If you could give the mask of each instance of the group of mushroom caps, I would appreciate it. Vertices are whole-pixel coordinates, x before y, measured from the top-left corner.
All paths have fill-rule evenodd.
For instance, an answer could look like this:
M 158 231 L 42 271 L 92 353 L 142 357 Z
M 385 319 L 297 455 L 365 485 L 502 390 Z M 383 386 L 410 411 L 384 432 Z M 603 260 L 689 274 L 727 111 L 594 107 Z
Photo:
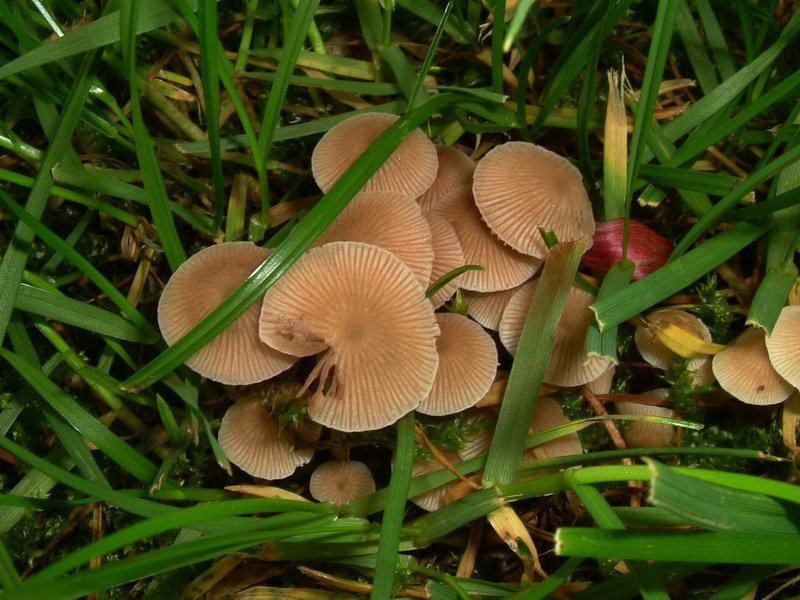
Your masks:
M 282 431 L 263 398 L 253 394 L 229 407 L 221 423 L 218 441 L 231 461 L 253 477 L 284 479 L 312 459 L 313 451 L 302 443 L 319 437 L 322 425 L 343 433 L 385 428 L 412 411 L 434 416 L 449 415 L 491 403 L 489 391 L 499 375 L 497 343 L 489 331 L 496 331 L 503 346 L 514 356 L 537 282 L 534 278 L 549 253 L 539 230 L 553 231 L 560 241 L 584 240 L 596 246 L 584 256 L 584 267 L 601 270 L 621 245 L 614 221 L 599 225 L 597 235 L 591 206 L 579 172 L 567 159 L 532 143 L 512 142 L 494 147 L 477 164 L 459 149 L 434 145 L 419 128 L 410 134 L 302 257 L 231 325 L 185 362 L 200 375 L 227 385 L 249 385 L 277 377 L 305 356 L 317 360 L 302 383 L 285 386 L 291 396 L 307 403 L 307 415 L 316 426 Z M 715 356 L 710 376 L 707 355 L 690 364 L 702 382 L 715 375 L 724 389 L 746 403 L 769 404 L 783 401 L 800 382 L 797 361 L 800 350 L 793 334 L 800 325 L 800 307 L 786 307 L 767 343 L 761 331 L 749 328 L 736 342 Z M 167 344 L 174 344 L 233 292 L 271 253 L 251 242 L 226 242 L 205 248 L 186 261 L 170 278 L 159 301 L 158 322 Z M 610 359 L 587 354 L 584 348 L 594 296 L 577 285 L 571 288 L 555 337 L 544 383 L 560 387 L 588 386 L 596 394 L 608 393 L 615 368 Z M 326 193 L 350 165 L 398 117 L 370 112 L 343 121 L 323 136 L 311 156 L 312 176 Z M 659 369 L 671 367 L 670 326 L 711 342 L 703 323 L 687 312 L 670 309 L 652 312 L 637 332 L 636 343 L 644 357 Z M 323 463 L 311 478 L 311 493 L 316 499 L 341 504 L 375 489 L 369 470 L 359 462 Z M 632 224 L 629 255 L 637 264 L 636 279 L 664 263 L 671 244 L 643 225 Z M 540 398 L 532 431 L 567 422 L 556 400 Z M 488 449 L 491 434 L 481 434 L 446 460 L 464 459 Z M 470 316 L 439 310 L 458 289 L 462 290 Z M 669 442 L 668 427 L 639 424 L 627 431 L 634 446 L 637 432 L 652 430 L 661 444 Z M 483 270 L 466 270 L 427 298 L 426 289 L 462 265 L 481 265 Z M 582 452 L 574 433 L 551 448 L 549 455 Z M 667 408 L 627 403 L 621 410 L 671 415 Z M 442 501 L 441 491 L 417 502 L 429 511 Z M 415 465 L 415 474 L 442 467 L 437 462 Z M 739 361 L 743 352 L 758 357 Z

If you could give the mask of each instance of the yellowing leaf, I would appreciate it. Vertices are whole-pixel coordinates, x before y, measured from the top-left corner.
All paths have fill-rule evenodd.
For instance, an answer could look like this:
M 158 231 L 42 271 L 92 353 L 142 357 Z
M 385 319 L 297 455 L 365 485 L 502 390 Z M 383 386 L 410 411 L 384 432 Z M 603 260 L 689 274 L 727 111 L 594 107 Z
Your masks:
M 708 342 L 685 330 L 677 326 L 662 320 L 658 320 L 649 322 L 651 328 L 661 343 L 675 353 L 684 358 L 694 358 L 705 355 L 714 355 L 726 348 L 725 345 Z

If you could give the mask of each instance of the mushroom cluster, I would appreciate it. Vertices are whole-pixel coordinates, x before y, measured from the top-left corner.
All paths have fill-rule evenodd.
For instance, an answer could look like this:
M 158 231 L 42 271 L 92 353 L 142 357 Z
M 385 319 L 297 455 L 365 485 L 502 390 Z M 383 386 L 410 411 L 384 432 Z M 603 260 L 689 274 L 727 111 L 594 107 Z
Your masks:
M 296 391 L 306 401 L 309 419 L 340 432 L 357 432 L 387 427 L 412 410 L 437 417 L 474 407 L 494 382 L 498 361 L 497 343 L 482 325 L 496 329 L 500 319 L 484 320 L 477 299 L 474 320 L 453 312 L 435 313 L 459 288 L 469 294 L 510 296 L 516 290 L 514 307 L 524 306 L 547 251 L 538 229 L 553 230 L 561 240 L 592 239 L 594 220 L 580 174 L 568 161 L 533 144 L 513 142 L 494 148 L 477 165 L 459 149 L 434 145 L 420 130 L 414 130 L 312 246 L 262 298 L 186 363 L 204 377 L 230 385 L 254 384 L 277 376 L 305 357 L 314 357 Z M 233 242 L 206 248 L 187 261 L 167 284 L 159 306 L 159 323 L 168 345 L 176 342 L 218 305 L 268 256 L 269 251 L 248 242 Z M 264 403 L 249 397 L 231 407 L 223 420 L 218 439 L 231 460 L 252 475 L 271 479 L 285 477 L 310 459 L 311 450 L 298 445 L 296 432 L 282 431 Z M 377 136 L 398 119 L 393 115 L 375 113 L 356 116 L 333 127 L 320 141 L 312 154 L 312 174 L 320 189 L 327 191 Z M 573 355 L 588 325 L 588 309 L 581 308 L 575 324 L 565 324 L 560 336 Z M 428 299 L 425 290 L 444 276 L 467 263 L 483 266 L 452 278 Z M 555 359 L 553 371 L 570 370 L 583 359 Z M 589 379 L 571 376 L 557 379 L 563 385 L 580 385 Z M 513 348 L 513 333 L 501 333 L 505 346 Z M 508 174 L 519 174 L 519 181 L 512 181 Z

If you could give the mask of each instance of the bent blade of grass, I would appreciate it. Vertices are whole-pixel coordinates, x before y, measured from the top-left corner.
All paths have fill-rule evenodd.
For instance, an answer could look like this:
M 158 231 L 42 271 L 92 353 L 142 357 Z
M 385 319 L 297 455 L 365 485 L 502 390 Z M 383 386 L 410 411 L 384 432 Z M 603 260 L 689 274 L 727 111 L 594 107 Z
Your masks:
M 398 559 L 398 547 L 400 543 L 400 530 L 402 525 L 405 505 L 407 500 L 414 459 L 414 413 L 412 412 L 401 418 L 397 425 L 397 444 L 393 469 L 388 490 L 384 514 L 381 526 L 377 552 L 377 560 L 371 595 L 371 600 L 388 600 L 393 594 Z
M 693 250 L 668 263 L 663 267 L 632 284 L 621 291 L 596 302 L 591 306 L 601 331 L 608 327 L 613 327 L 655 305 L 659 302 L 678 292 L 699 279 L 761 236 L 767 230 L 767 225 L 753 225 L 746 223 L 737 223 L 730 228 L 716 235 Z
M 88 90 L 97 59 L 97 52 L 91 52 L 84 56 L 63 110 L 51 142 L 43 158 L 26 203 L 26 210 L 37 219 L 42 216 L 53 182 L 51 170 L 69 151 L 72 134 L 77 124 L 88 95 Z M 28 251 L 34 237 L 33 231 L 26 224 L 19 222 L 15 228 L 12 240 L 7 247 L 0 266 L 0 280 L 3 284 L 0 288 L 0 344 L 4 338 L 14 305 L 14 301 L 27 259 Z
M 558 528 L 555 537 L 557 555 L 632 560 L 647 560 L 693 562 L 706 563 L 712 556 L 714 561 L 721 563 L 756 564 L 800 564 L 800 535 L 760 534 L 722 532 L 648 531 L 622 531 L 580 528 Z
M 592 321 L 587 332 L 584 349 L 590 355 L 594 355 L 609 359 L 614 365 L 618 364 L 617 349 L 617 330 L 616 326 L 607 327 L 601 332 L 596 322 Z M 598 301 L 624 290 L 630 283 L 635 267 L 633 263 L 627 261 L 613 264 L 604 278 L 597 295 Z
M 648 498 L 649 504 L 666 509 L 693 525 L 716 531 L 727 531 L 772 534 L 800 534 L 800 505 L 779 500 L 763 494 L 740 490 L 682 475 L 654 459 L 644 458 L 651 472 L 651 486 Z
M 574 469 L 569 469 L 564 472 L 564 478 L 589 512 L 598 526 L 607 530 L 625 530 L 625 526 L 597 489 L 589 485 L 576 484 L 572 476 Z M 664 588 L 663 584 L 652 570 L 651 565 L 642 561 L 629 561 L 627 565 L 637 582 L 641 593 L 644 600 L 669 600 L 669 596 Z
M 443 22 L 443 10 L 438 6 L 427 0 L 395 0 L 396 5 L 402 7 L 410 12 L 427 21 L 432 25 L 437 26 Z M 444 26 L 444 30 L 460 44 L 474 44 L 474 37 L 468 28 L 464 26 L 463 19 L 446 20 Z
M 798 275 L 798 268 L 792 263 L 784 266 L 775 267 L 768 269 L 755 294 L 747 316 L 746 325 L 753 325 L 762 329 L 770 335 L 791 290 L 797 281 Z
M 510 374 L 495 433 L 487 459 L 483 482 L 484 486 L 500 485 L 513 480 L 523 451 L 523 447 L 545 372 L 556 327 L 569 291 L 576 275 L 579 262 L 586 246 L 585 241 L 559 243 L 551 249 L 545 263 L 540 281 L 530 307 Z
M 266 291 L 299 257 L 334 219 L 349 201 L 391 154 L 404 138 L 430 115 L 443 107 L 458 101 L 460 97 L 449 94 L 443 94 L 429 100 L 419 108 L 398 120 L 378 137 L 289 235 L 255 271 L 221 304 L 181 339 L 123 383 L 124 388 L 133 391 L 147 387 L 170 372 L 220 332 Z

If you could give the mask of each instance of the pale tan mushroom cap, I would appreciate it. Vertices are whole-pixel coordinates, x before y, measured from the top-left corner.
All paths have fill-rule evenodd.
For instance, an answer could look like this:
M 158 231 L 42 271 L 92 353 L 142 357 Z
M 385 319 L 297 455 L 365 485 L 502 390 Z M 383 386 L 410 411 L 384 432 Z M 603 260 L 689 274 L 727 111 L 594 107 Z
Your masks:
M 458 480 L 439 486 L 422 494 L 410 498 L 410 501 L 424 510 L 431 512 L 441 509 L 446 503 L 446 494 L 453 487 L 458 484 Z M 435 458 L 429 462 L 421 461 L 416 461 L 413 466 L 412 471 L 412 477 L 434 472 L 446 468 Z M 446 460 L 453 464 L 457 464 L 460 460 L 459 456 L 456 452 L 448 450 L 442 450 L 442 453 Z
M 588 306 L 594 302 L 595 296 L 574 285 L 569 293 L 554 336 L 552 349 L 544 380 L 548 384 L 567 387 L 582 385 L 596 379 L 612 365 L 612 360 L 595 355 L 588 355 L 584 349 L 585 338 L 592 319 L 592 313 Z M 517 348 L 537 285 L 538 280 L 524 284 L 514 295 L 509 302 L 500 324 L 500 340 L 512 355 L 516 355 Z
M 763 330 L 753 327 L 749 327 L 726 348 L 714 356 L 712 366 L 715 377 L 723 389 L 739 400 L 748 404 L 761 405 L 770 405 L 782 402 L 792 394 L 793 387 L 779 375 L 770 362 L 768 354 Z
M 634 338 L 634 342 L 643 358 L 653 366 L 666 370 L 671 368 L 674 354 L 658 338 L 655 331 L 647 327 L 636 327 Z M 706 341 L 711 342 L 711 335 L 707 327 L 699 318 L 683 310 L 666 308 L 653 311 L 647 315 L 648 320 L 661 320 L 678 327 Z M 708 358 L 706 355 L 690 359 L 687 366 L 690 371 L 694 371 L 700 368 Z
M 330 502 L 337 506 L 341 506 L 357 498 L 373 493 L 376 488 L 374 479 L 369 469 L 364 463 L 357 461 L 328 461 L 318 466 L 312 474 L 310 478 L 309 490 L 312 497 L 321 502 Z
M 538 228 L 553 231 L 561 242 L 585 239 L 590 247 L 595 228 L 591 205 L 579 171 L 564 158 L 539 146 L 524 142 L 510 142 L 494 148 L 479 162 L 474 174 L 473 189 L 476 203 L 487 224 L 502 240 L 521 253 L 544 258 L 548 251 Z
M 595 395 L 604 395 L 610 393 L 612 386 L 616 368 L 615 364 L 611 364 L 606 371 L 605 371 L 595 379 L 585 384 L 589 391 Z
M 436 145 L 438 160 L 438 168 L 436 179 L 427 191 L 418 198 L 423 213 L 427 213 L 435 207 L 441 197 L 451 190 L 463 186 L 471 186 L 476 163 L 464 153 L 454 148 L 448 146 Z
M 185 261 L 166 284 L 158 304 L 158 321 L 161 332 L 168 345 L 172 345 L 185 335 L 234 291 L 270 254 L 270 250 L 259 247 L 250 242 L 229 242 L 205 248 Z M 258 337 L 258 322 L 261 303 L 257 301 L 218 335 L 186 361 L 187 366 L 207 378 L 229 385 L 246 385 L 266 380 L 288 369 L 297 360 L 267 346 Z
M 631 421 L 629 426 L 621 432 L 628 447 L 633 448 L 650 448 L 671 446 L 676 427 L 670 425 L 637 421 Z M 631 402 L 615 402 L 615 409 L 618 414 L 633 415 L 648 415 L 671 418 L 675 418 L 675 411 L 665 407 Z M 647 392 L 641 396 L 653 396 L 662 399 L 668 398 L 669 390 L 661 388 Z
M 497 368 L 497 351 L 494 341 L 478 324 L 461 315 L 453 313 L 437 313 L 436 317 L 441 333 L 437 341 L 437 351 L 439 355 L 439 365 L 430 395 L 417 407 L 417 411 L 423 414 L 437 416 L 453 414 L 474 406 L 486 393 L 492 384 Z
M 434 251 L 431 231 L 417 203 L 411 198 L 395 192 L 374 191 L 361 193 L 354 198 L 321 235 L 317 238 L 312 247 L 318 247 L 330 242 L 341 241 L 352 241 L 361 242 L 377 246 L 394 254 L 410 268 L 421 286 L 426 287 L 431 275 L 434 258 Z
M 465 264 L 463 252 L 454 229 L 443 217 L 433 214 L 426 215 L 432 238 L 434 257 L 430 279 L 427 286 L 433 285 L 437 280 L 451 271 Z M 449 282 L 433 295 L 430 299 L 434 307 L 438 308 L 451 298 L 457 289 L 464 275 L 459 275 Z
M 432 307 L 412 273 L 398 258 L 381 248 L 357 242 L 336 242 L 311 250 L 297 261 L 286 274 L 269 289 L 265 295 L 259 331 L 261 339 L 270 345 L 291 354 L 308 355 L 327 350 L 307 382 L 319 377 L 319 386 L 309 402 L 309 415 L 315 422 L 346 432 L 372 430 L 387 426 L 417 407 L 431 390 L 438 364 L 435 341 L 439 333 Z
M 786 306 L 782 310 L 770 336 L 767 341 L 767 348 L 771 362 L 776 371 L 788 382 L 796 388 L 800 388 L 800 306 Z
M 249 398 L 238 401 L 227 410 L 223 418 L 218 434 L 218 439 L 221 447 L 231 462 L 250 475 L 266 479 L 280 479 L 290 476 L 297 468 L 309 462 L 313 456 L 313 449 L 293 448 L 294 441 L 289 433 L 280 431 L 278 423 L 270 417 L 267 409 L 259 399 Z
M 484 327 L 493 331 L 498 331 L 503 314 L 511 298 L 520 287 L 519 286 L 506 290 L 502 290 L 494 292 L 479 292 L 467 291 L 463 292 L 463 296 L 468 306 L 469 315 Z
M 320 188 L 327 193 L 339 178 L 379 135 L 395 122 L 399 117 L 384 113 L 364 113 L 349 118 L 330 129 L 320 140 L 312 153 L 311 166 L 314 178 Z M 361 191 L 374 191 L 378 190 L 399 192 L 411 198 L 416 198 L 429 188 L 436 177 L 438 162 L 435 146 L 418 127 L 408 135 L 387 160 L 367 182 Z
M 528 449 L 523 453 L 522 460 L 527 461 L 538 459 L 575 455 L 584 453 L 577 433 L 573 432 Z M 569 423 L 569 419 L 565 416 L 558 401 L 551 397 L 546 396 L 538 398 L 529 430 L 529 433 L 534 433 Z
M 542 264 L 540 259 L 518 253 L 493 235 L 482 219 L 472 199 L 472 192 L 468 186 L 463 186 L 443 195 L 433 212 L 442 216 L 451 223 L 460 242 L 466 264 L 473 264 L 485 267 L 484 271 L 472 270 L 463 274 L 460 284 L 463 289 L 484 292 L 489 292 L 508 289 L 519 285 L 530 278 L 538 271 Z

